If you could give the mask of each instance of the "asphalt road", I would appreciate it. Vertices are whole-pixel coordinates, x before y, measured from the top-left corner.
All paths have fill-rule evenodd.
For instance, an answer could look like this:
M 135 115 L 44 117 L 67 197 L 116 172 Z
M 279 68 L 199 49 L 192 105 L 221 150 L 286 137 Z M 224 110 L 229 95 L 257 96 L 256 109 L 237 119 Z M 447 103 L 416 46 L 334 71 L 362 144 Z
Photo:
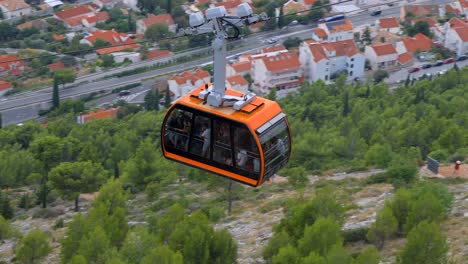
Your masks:
M 93 92 L 98 92 L 104 90 L 109 90 L 156 76 L 178 72 L 198 66 L 211 63 L 212 57 L 209 57 L 162 69 L 150 71 L 140 74 L 119 78 L 115 78 L 100 80 L 103 76 L 138 67 L 152 65 L 162 60 L 145 61 L 135 64 L 130 65 L 124 68 L 119 68 L 103 73 L 94 74 L 78 78 L 75 83 L 67 85 L 67 88 L 61 89 L 60 96 L 62 99 L 73 98 L 77 99 Z M 51 88 L 47 88 L 40 90 L 14 95 L 6 98 L 0 99 L 0 111 L 2 114 L 4 125 L 22 122 L 37 117 L 37 111 L 41 109 L 46 109 L 50 107 L 51 97 Z M 229 52 L 229 56 L 244 53 L 265 47 L 270 46 L 264 43 L 264 40 L 273 37 L 281 41 L 289 37 L 298 37 L 302 39 L 310 38 L 311 30 L 316 25 L 313 24 L 309 25 L 297 25 L 277 31 L 267 32 L 255 34 L 238 41 L 240 48 Z M 367 24 L 373 24 L 379 18 L 371 16 L 367 10 L 362 12 L 348 16 L 355 27 Z M 399 17 L 400 7 L 396 5 L 392 7 L 382 6 L 384 8 L 381 16 L 385 17 L 394 16 Z M 450 0 L 433 0 L 419 2 L 437 4 L 450 2 Z M 186 56 L 201 51 L 198 49 L 175 55 L 176 56 Z

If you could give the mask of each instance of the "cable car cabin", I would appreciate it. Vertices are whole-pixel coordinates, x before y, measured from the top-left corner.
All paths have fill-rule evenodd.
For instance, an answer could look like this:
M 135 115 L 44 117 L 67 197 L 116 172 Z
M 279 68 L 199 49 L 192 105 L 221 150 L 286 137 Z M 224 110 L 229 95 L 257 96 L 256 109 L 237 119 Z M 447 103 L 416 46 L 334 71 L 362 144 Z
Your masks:
M 238 111 L 230 107 L 213 107 L 203 102 L 198 96 L 203 86 L 176 101 L 167 112 L 161 130 L 161 137 L 163 155 L 167 158 L 223 176 L 251 186 L 259 186 L 287 164 L 291 153 L 291 137 L 288 122 L 286 116 L 276 102 L 258 97 Z M 243 96 L 239 91 L 227 89 L 226 95 Z

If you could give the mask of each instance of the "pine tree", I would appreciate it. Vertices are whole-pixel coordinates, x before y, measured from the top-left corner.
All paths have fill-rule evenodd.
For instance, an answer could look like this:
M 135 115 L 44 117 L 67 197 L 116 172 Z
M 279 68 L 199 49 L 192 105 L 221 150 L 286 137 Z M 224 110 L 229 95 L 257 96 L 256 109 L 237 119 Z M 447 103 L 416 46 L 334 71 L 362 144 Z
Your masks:
M 409 73 L 405 82 L 405 87 L 408 87 L 409 86 L 411 81 L 410 76 L 410 75 Z
M 157 88 L 155 91 L 155 95 L 154 110 L 158 111 L 160 110 L 159 99 L 160 101 L 160 96 L 159 91 Z
M 278 28 L 281 29 L 284 25 L 284 19 L 283 15 L 284 15 L 283 11 L 283 7 L 281 5 L 280 10 L 278 21 Z
M 364 45 L 370 45 L 372 41 L 369 28 L 367 26 L 365 30 L 363 33 L 361 41 Z
M 55 77 L 54 79 L 53 84 L 52 105 L 52 109 L 56 109 L 58 108 L 60 104 L 59 89 L 58 81 Z
M 165 96 L 165 107 L 168 108 L 169 108 L 171 104 L 171 100 L 170 91 L 169 87 L 166 87 Z
M 25 237 L 21 239 L 16 251 L 16 259 L 18 263 L 26 263 L 28 264 L 41 263 L 41 259 L 45 258 L 51 251 L 48 239 L 47 234 L 37 228 L 32 231 L 28 233 Z
M 12 208 L 10 200 L 7 193 L 0 193 L 0 212 L 2 216 L 6 219 L 10 219 L 13 218 L 14 214 L 13 208 Z
M 167 0 L 166 5 L 166 10 L 168 14 L 169 12 L 169 15 L 172 11 L 172 0 Z
M 2 121 L 3 123 L 2 117 L 2 113 L 0 113 L 0 130 L 2 127 Z

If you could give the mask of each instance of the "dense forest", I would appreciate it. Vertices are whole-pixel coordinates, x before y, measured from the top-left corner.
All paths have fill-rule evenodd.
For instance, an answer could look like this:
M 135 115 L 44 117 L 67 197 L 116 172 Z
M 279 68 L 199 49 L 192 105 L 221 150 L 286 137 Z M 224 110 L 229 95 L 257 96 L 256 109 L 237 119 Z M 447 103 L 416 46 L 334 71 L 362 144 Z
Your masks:
M 236 263 L 238 244 L 226 229 L 215 229 L 212 224 L 226 215 L 227 199 L 243 200 L 259 191 L 251 188 L 238 188 L 227 194 L 228 180 L 165 160 L 160 151 L 160 129 L 165 111 L 148 110 L 123 104 L 119 110 L 117 120 L 97 120 L 77 125 L 75 117 L 83 108 L 83 102 L 68 101 L 52 112 L 46 125 L 29 122 L 21 126 L 10 126 L 0 130 L 0 186 L 3 190 L 0 196 L 0 239 L 16 239 L 16 261 L 20 263 L 36 263 L 50 254 L 47 234 L 37 229 L 23 235 L 10 224 L 23 212 L 34 207 L 47 208 L 49 204 L 59 199 L 74 201 L 74 210 L 80 211 L 79 194 L 100 191 L 89 210 L 76 214 L 70 222 L 57 221 L 56 225 L 67 230 L 60 242 L 60 258 L 62 263 Z M 300 195 L 293 200 L 284 201 L 284 218 L 274 229 L 274 234 L 264 249 L 262 258 L 269 263 L 379 263 L 379 251 L 390 237 L 407 237 L 407 242 L 397 256 L 398 263 L 446 263 L 448 246 L 438 225 L 447 217 L 453 198 L 444 184 L 417 182 L 417 169 L 429 155 L 442 162 L 462 161 L 468 154 L 468 115 L 467 111 L 468 69 L 453 70 L 436 79 L 407 83 L 391 91 L 386 84 L 349 84 L 340 76 L 333 85 L 320 82 L 308 84 L 278 101 L 288 116 L 293 136 L 293 154 L 288 166 L 278 174 L 288 177 L 289 185 L 284 187 L 302 193 L 305 187 L 311 189 L 307 175 L 324 175 L 331 172 L 348 172 L 384 167 L 384 172 L 367 179 L 363 184 L 392 183 L 396 193 L 377 214 L 375 224 L 363 230 L 342 232 L 342 226 L 347 208 L 346 197 L 338 195 L 333 186 L 316 187 L 313 197 Z M 148 209 L 142 213 L 144 225 L 129 226 L 128 200 L 143 194 Z M 188 188 L 182 182 L 192 182 L 205 186 L 197 191 L 218 189 L 220 195 L 208 202 L 198 201 L 194 207 Z M 347 252 L 342 245 L 361 240 L 374 245 L 354 253 Z M 429 241 L 431 257 L 421 255 L 421 241 Z M 14 190 L 23 190 L 19 197 Z M 269 98 L 276 97 L 273 91 Z

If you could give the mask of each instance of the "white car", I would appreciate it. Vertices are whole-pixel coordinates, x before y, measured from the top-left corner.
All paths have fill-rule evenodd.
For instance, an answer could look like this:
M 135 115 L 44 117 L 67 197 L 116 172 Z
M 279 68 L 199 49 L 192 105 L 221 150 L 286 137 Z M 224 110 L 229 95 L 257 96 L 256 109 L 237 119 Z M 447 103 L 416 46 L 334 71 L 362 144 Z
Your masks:
M 273 44 L 277 42 L 277 40 L 273 38 L 269 39 L 267 41 L 268 44 Z

